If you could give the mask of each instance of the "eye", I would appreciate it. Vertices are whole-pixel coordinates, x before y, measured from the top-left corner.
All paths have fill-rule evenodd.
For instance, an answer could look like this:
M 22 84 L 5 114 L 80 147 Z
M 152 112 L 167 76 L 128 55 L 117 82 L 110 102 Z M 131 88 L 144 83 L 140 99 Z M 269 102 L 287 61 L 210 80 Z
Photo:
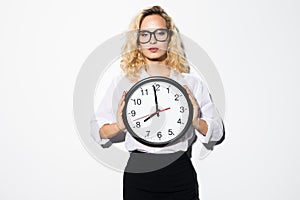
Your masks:
M 166 34 L 166 31 L 162 31 L 160 30 L 156 33 L 161 36 L 162 36 Z
M 167 34 L 167 30 L 162 29 L 158 29 L 156 33 L 158 35 L 163 36 Z
M 140 32 L 140 36 L 143 37 L 148 37 L 149 35 L 149 33 L 147 32 Z

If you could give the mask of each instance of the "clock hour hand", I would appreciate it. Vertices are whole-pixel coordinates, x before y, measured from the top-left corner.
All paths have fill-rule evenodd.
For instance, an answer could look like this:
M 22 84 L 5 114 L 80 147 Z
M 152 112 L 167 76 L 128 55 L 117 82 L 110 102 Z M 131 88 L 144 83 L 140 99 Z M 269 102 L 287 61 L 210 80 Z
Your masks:
M 157 97 L 156 90 L 154 85 L 151 86 L 153 86 L 154 94 L 155 98 L 156 110 L 157 113 L 156 113 L 159 118 L 159 114 L 158 110 L 159 112 L 158 106 Z
M 154 116 L 160 112 L 156 112 L 152 114 L 145 119 L 144 118 L 144 122 L 148 121 L 150 119 Z
M 146 117 L 148 117 L 151 115 L 155 116 L 154 115 L 158 113 L 156 112 L 154 112 L 154 113 L 140 117 L 133 120 L 133 121 L 137 121 Z M 158 112 L 162 112 L 170 109 L 170 107 L 163 109 L 158 111 Z M 148 120 L 147 118 L 146 122 Z M 149 118 L 149 119 L 150 119 L 151 118 Z
M 145 119 L 144 118 L 144 122 L 145 122 L 160 112 L 162 112 L 170 109 L 170 107 L 166 108 L 161 110 L 159 110 L 154 113 L 153 113 Z

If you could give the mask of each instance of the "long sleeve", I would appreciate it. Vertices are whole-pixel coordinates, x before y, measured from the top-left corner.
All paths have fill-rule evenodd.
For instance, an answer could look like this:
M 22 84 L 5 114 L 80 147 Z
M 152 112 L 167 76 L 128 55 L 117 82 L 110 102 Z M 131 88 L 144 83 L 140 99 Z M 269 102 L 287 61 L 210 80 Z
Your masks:
M 200 113 L 199 111 L 200 116 L 199 117 L 207 122 L 208 126 L 208 130 L 205 136 L 201 134 L 198 130 L 195 130 L 196 134 L 202 143 L 207 143 L 213 141 L 218 141 L 222 138 L 223 134 L 223 123 L 221 118 L 215 105 L 212 100 L 211 96 L 206 86 L 202 81 L 197 78 L 194 78 L 195 82 L 193 92 L 194 95 L 197 100 L 199 107 Z
M 118 79 L 119 78 L 115 78 L 111 83 L 108 88 L 107 91 L 100 102 L 96 111 L 93 115 L 91 120 L 90 123 L 90 132 L 91 136 L 94 140 L 96 142 L 102 146 L 102 147 L 106 147 L 110 146 L 111 142 L 111 139 L 103 138 L 100 137 L 99 131 L 102 126 L 106 124 L 110 124 L 116 122 L 116 119 L 113 107 L 113 94 L 117 85 Z

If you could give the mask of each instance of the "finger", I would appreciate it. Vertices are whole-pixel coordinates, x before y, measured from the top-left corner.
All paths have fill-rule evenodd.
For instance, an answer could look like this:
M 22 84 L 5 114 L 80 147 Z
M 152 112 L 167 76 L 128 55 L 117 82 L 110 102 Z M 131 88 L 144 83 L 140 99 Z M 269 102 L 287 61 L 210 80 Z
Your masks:
M 184 87 L 189 95 L 193 96 L 192 92 L 191 91 L 188 87 L 189 86 L 184 85 Z
M 196 100 L 191 96 L 189 96 L 193 107 L 194 109 L 198 108 L 198 105 Z
M 193 94 L 189 95 L 191 96 L 192 100 L 196 105 L 197 103 L 197 102 Z
M 123 108 L 125 104 L 126 91 L 124 91 L 121 99 L 121 107 Z
M 193 105 L 196 106 L 198 105 L 196 100 L 193 94 L 189 88 L 185 85 L 183 86 L 186 90 Z
M 193 96 L 191 90 L 185 85 L 183 86 L 187 92 L 190 96 Z
M 123 109 L 125 105 L 125 104 L 124 97 L 122 101 L 122 98 L 119 104 L 117 112 L 118 112 L 118 115 L 122 115 Z
M 188 91 L 189 87 L 188 89 L 187 85 L 183 85 L 183 86 L 188 93 Z
M 122 101 L 121 105 L 120 106 L 120 110 L 122 111 L 125 105 L 125 101 Z
M 118 107 L 120 107 L 122 103 L 123 101 L 124 103 L 126 92 L 127 91 L 123 91 L 121 98 L 118 104 Z

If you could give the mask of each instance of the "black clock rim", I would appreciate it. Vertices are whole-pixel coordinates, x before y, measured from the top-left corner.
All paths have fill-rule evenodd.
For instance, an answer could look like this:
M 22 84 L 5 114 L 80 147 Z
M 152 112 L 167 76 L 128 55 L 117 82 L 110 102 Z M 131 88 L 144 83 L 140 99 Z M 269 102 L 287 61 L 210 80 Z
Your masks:
M 188 94 L 182 85 L 181 85 L 176 81 L 172 79 L 166 77 L 160 76 L 152 76 L 141 80 L 134 84 L 127 93 L 125 99 L 125 104 L 122 112 L 122 116 L 124 124 L 127 130 L 136 140 L 145 145 L 153 147 L 162 147 L 173 144 L 174 143 L 184 135 L 188 130 L 189 129 L 192 122 L 193 112 L 193 107 Z M 165 82 L 173 85 L 179 89 L 185 97 L 187 101 L 189 109 L 189 116 L 184 128 L 179 135 L 172 139 L 166 142 L 150 142 L 146 140 L 145 140 L 137 135 L 135 133 L 131 128 L 127 120 L 127 105 L 130 98 L 135 91 L 142 85 L 150 82 L 154 82 L 156 81 Z

